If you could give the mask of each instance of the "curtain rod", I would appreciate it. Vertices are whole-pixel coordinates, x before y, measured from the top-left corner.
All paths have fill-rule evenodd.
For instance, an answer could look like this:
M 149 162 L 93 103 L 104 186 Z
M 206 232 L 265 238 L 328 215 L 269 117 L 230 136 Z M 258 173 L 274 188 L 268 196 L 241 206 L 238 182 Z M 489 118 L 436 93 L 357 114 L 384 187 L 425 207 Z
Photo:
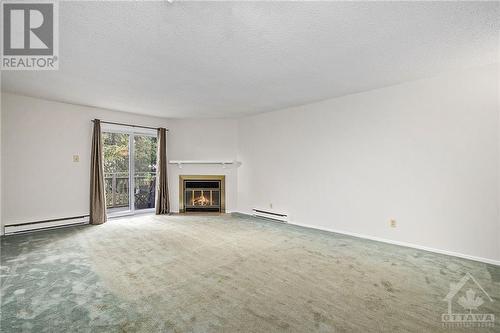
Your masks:
M 159 128 L 143 126 L 138 125 L 134 125 L 122 123 L 113 122 L 105 121 L 99 121 L 102 123 L 106 124 L 110 124 L 124 126 L 139 128 L 150 129 L 156 130 Z M 169 131 L 167 128 L 166 131 Z M 94 122 L 94 120 L 91 121 Z

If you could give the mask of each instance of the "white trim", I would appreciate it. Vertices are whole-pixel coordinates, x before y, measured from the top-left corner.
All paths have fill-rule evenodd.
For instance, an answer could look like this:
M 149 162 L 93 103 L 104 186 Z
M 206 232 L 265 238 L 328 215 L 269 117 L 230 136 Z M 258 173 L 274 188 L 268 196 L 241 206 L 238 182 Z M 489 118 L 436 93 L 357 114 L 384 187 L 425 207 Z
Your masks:
M 109 215 L 108 213 L 108 218 L 109 220 L 122 218 L 129 217 L 134 217 L 146 215 L 154 215 L 155 213 L 155 208 L 150 208 L 146 209 L 136 210 L 134 214 L 130 213 L 130 211 L 126 211 L 129 213 L 125 214 L 115 214 Z
M 355 233 L 333 229 L 328 228 L 321 226 L 309 225 L 293 222 L 288 222 L 288 224 L 313 229 L 336 233 L 350 236 L 358 238 L 366 239 L 390 244 L 432 252 L 471 260 L 481 262 L 498 266 L 500 266 L 500 261 L 492 259 L 469 255 L 461 253 L 445 250 L 428 247 L 405 242 L 396 241 L 382 238 Z M 233 212 L 239 214 L 250 217 L 254 217 L 251 214 L 242 212 Z
M 148 208 L 135 210 L 134 215 L 137 215 L 151 213 L 155 213 L 156 209 L 155 207 L 151 208 Z M 156 203 L 156 200 L 155 201 Z
M 129 172 L 129 205 L 131 213 L 135 215 L 135 144 L 134 146 L 135 140 L 135 133 L 130 133 L 129 136 Z
M 134 215 L 134 213 L 131 209 L 119 211 L 119 210 L 114 212 L 109 210 L 113 210 L 111 209 L 107 209 L 106 213 L 108 218 L 120 217 L 125 216 L 129 216 Z
M 136 136 L 144 136 L 157 137 L 156 130 L 151 129 L 137 128 L 128 126 L 113 124 L 107 124 L 103 123 L 101 127 L 101 133 L 115 133 L 128 135 L 129 171 L 128 169 L 129 177 L 129 210 L 120 210 L 113 212 L 110 210 L 107 216 L 111 218 L 115 217 L 132 216 L 144 212 L 150 212 L 155 211 L 155 207 L 151 208 L 137 210 L 135 207 L 135 157 L 134 140 Z M 158 176 L 158 172 L 156 172 L 156 177 Z M 155 199 L 155 206 L 156 204 L 156 197 Z
M 316 226 L 297 223 L 289 222 L 289 224 L 308 228 L 326 231 L 360 238 L 396 245 L 411 248 L 432 252 L 456 257 L 477 261 L 494 265 L 500 266 L 500 261 L 498 260 L 491 259 L 469 255 L 451 251 L 433 248 L 405 242 L 403 242 L 382 238 L 355 233 L 333 229 L 327 228 L 320 226 Z
M 205 161 L 199 160 L 171 160 L 170 159 L 169 164 L 212 164 L 233 164 L 237 162 L 235 161 L 215 161 L 209 160 Z
M 171 160 L 167 163 L 172 164 L 177 164 L 178 168 L 181 169 L 184 164 L 192 164 L 213 165 L 221 165 L 223 169 L 224 168 L 228 165 L 239 167 L 241 164 L 241 162 L 235 161 L 215 161 L 209 160 L 205 161 L 201 160 Z

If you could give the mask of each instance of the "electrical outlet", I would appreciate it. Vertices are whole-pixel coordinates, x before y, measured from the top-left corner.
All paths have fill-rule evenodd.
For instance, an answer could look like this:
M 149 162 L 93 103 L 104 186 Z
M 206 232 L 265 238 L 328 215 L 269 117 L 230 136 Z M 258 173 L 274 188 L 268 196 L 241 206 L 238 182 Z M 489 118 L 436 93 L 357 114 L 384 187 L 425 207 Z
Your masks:
M 73 162 L 75 162 L 76 163 L 80 161 L 79 155 L 73 155 Z
M 391 219 L 390 222 L 390 227 L 395 228 L 396 228 L 397 224 L 395 219 Z
M 273 207 L 273 204 L 271 202 L 269 205 L 270 209 L 274 208 Z

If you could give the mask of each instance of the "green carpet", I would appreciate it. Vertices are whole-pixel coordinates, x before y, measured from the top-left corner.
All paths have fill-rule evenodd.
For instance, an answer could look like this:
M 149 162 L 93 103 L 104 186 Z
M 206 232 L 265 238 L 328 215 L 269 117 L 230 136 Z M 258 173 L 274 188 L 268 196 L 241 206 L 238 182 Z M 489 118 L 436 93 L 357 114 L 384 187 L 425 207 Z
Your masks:
M 104 225 L 74 227 L 14 236 L 3 237 L 1 243 L 1 332 L 471 332 L 500 332 L 500 267 L 477 262 L 310 229 L 238 216 L 145 216 L 111 220 Z M 441 315 L 447 313 L 448 303 L 443 300 L 450 290 L 450 283 L 456 283 L 469 272 L 491 297 L 492 302 L 478 288 L 472 279 L 468 280 L 452 301 L 453 313 L 495 314 L 495 328 L 452 328 L 443 326 Z

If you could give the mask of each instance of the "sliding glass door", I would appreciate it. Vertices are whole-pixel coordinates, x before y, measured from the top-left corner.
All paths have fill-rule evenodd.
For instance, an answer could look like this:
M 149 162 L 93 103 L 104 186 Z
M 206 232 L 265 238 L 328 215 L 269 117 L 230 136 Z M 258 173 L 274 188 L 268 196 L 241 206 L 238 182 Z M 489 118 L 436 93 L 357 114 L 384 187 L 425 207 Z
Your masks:
M 110 129 L 103 129 L 103 144 L 104 166 L 106 198 L 107 209 L 110 216 L 117 215 L 125 215 L 154 210 L 155 204 L 156 173 L 157 163 L 157 139 L 155 134 L 151 133 L 138 133 L 119 128 L 114 128 Z
M 134 206 L 135 210 L 154 209 L 155 207 L 156 180 L 157 156 L 157 138 L 152 136 L 140 135 L 134 135 L 134 168 L 133 172 L 134 190 Z
M 105 190 L 106 201 L 107 209 L 109 214 L 121 212 L 132 212 L 130 196 L 130 135 L 123 133 L 102 132 L 103 143 Z

